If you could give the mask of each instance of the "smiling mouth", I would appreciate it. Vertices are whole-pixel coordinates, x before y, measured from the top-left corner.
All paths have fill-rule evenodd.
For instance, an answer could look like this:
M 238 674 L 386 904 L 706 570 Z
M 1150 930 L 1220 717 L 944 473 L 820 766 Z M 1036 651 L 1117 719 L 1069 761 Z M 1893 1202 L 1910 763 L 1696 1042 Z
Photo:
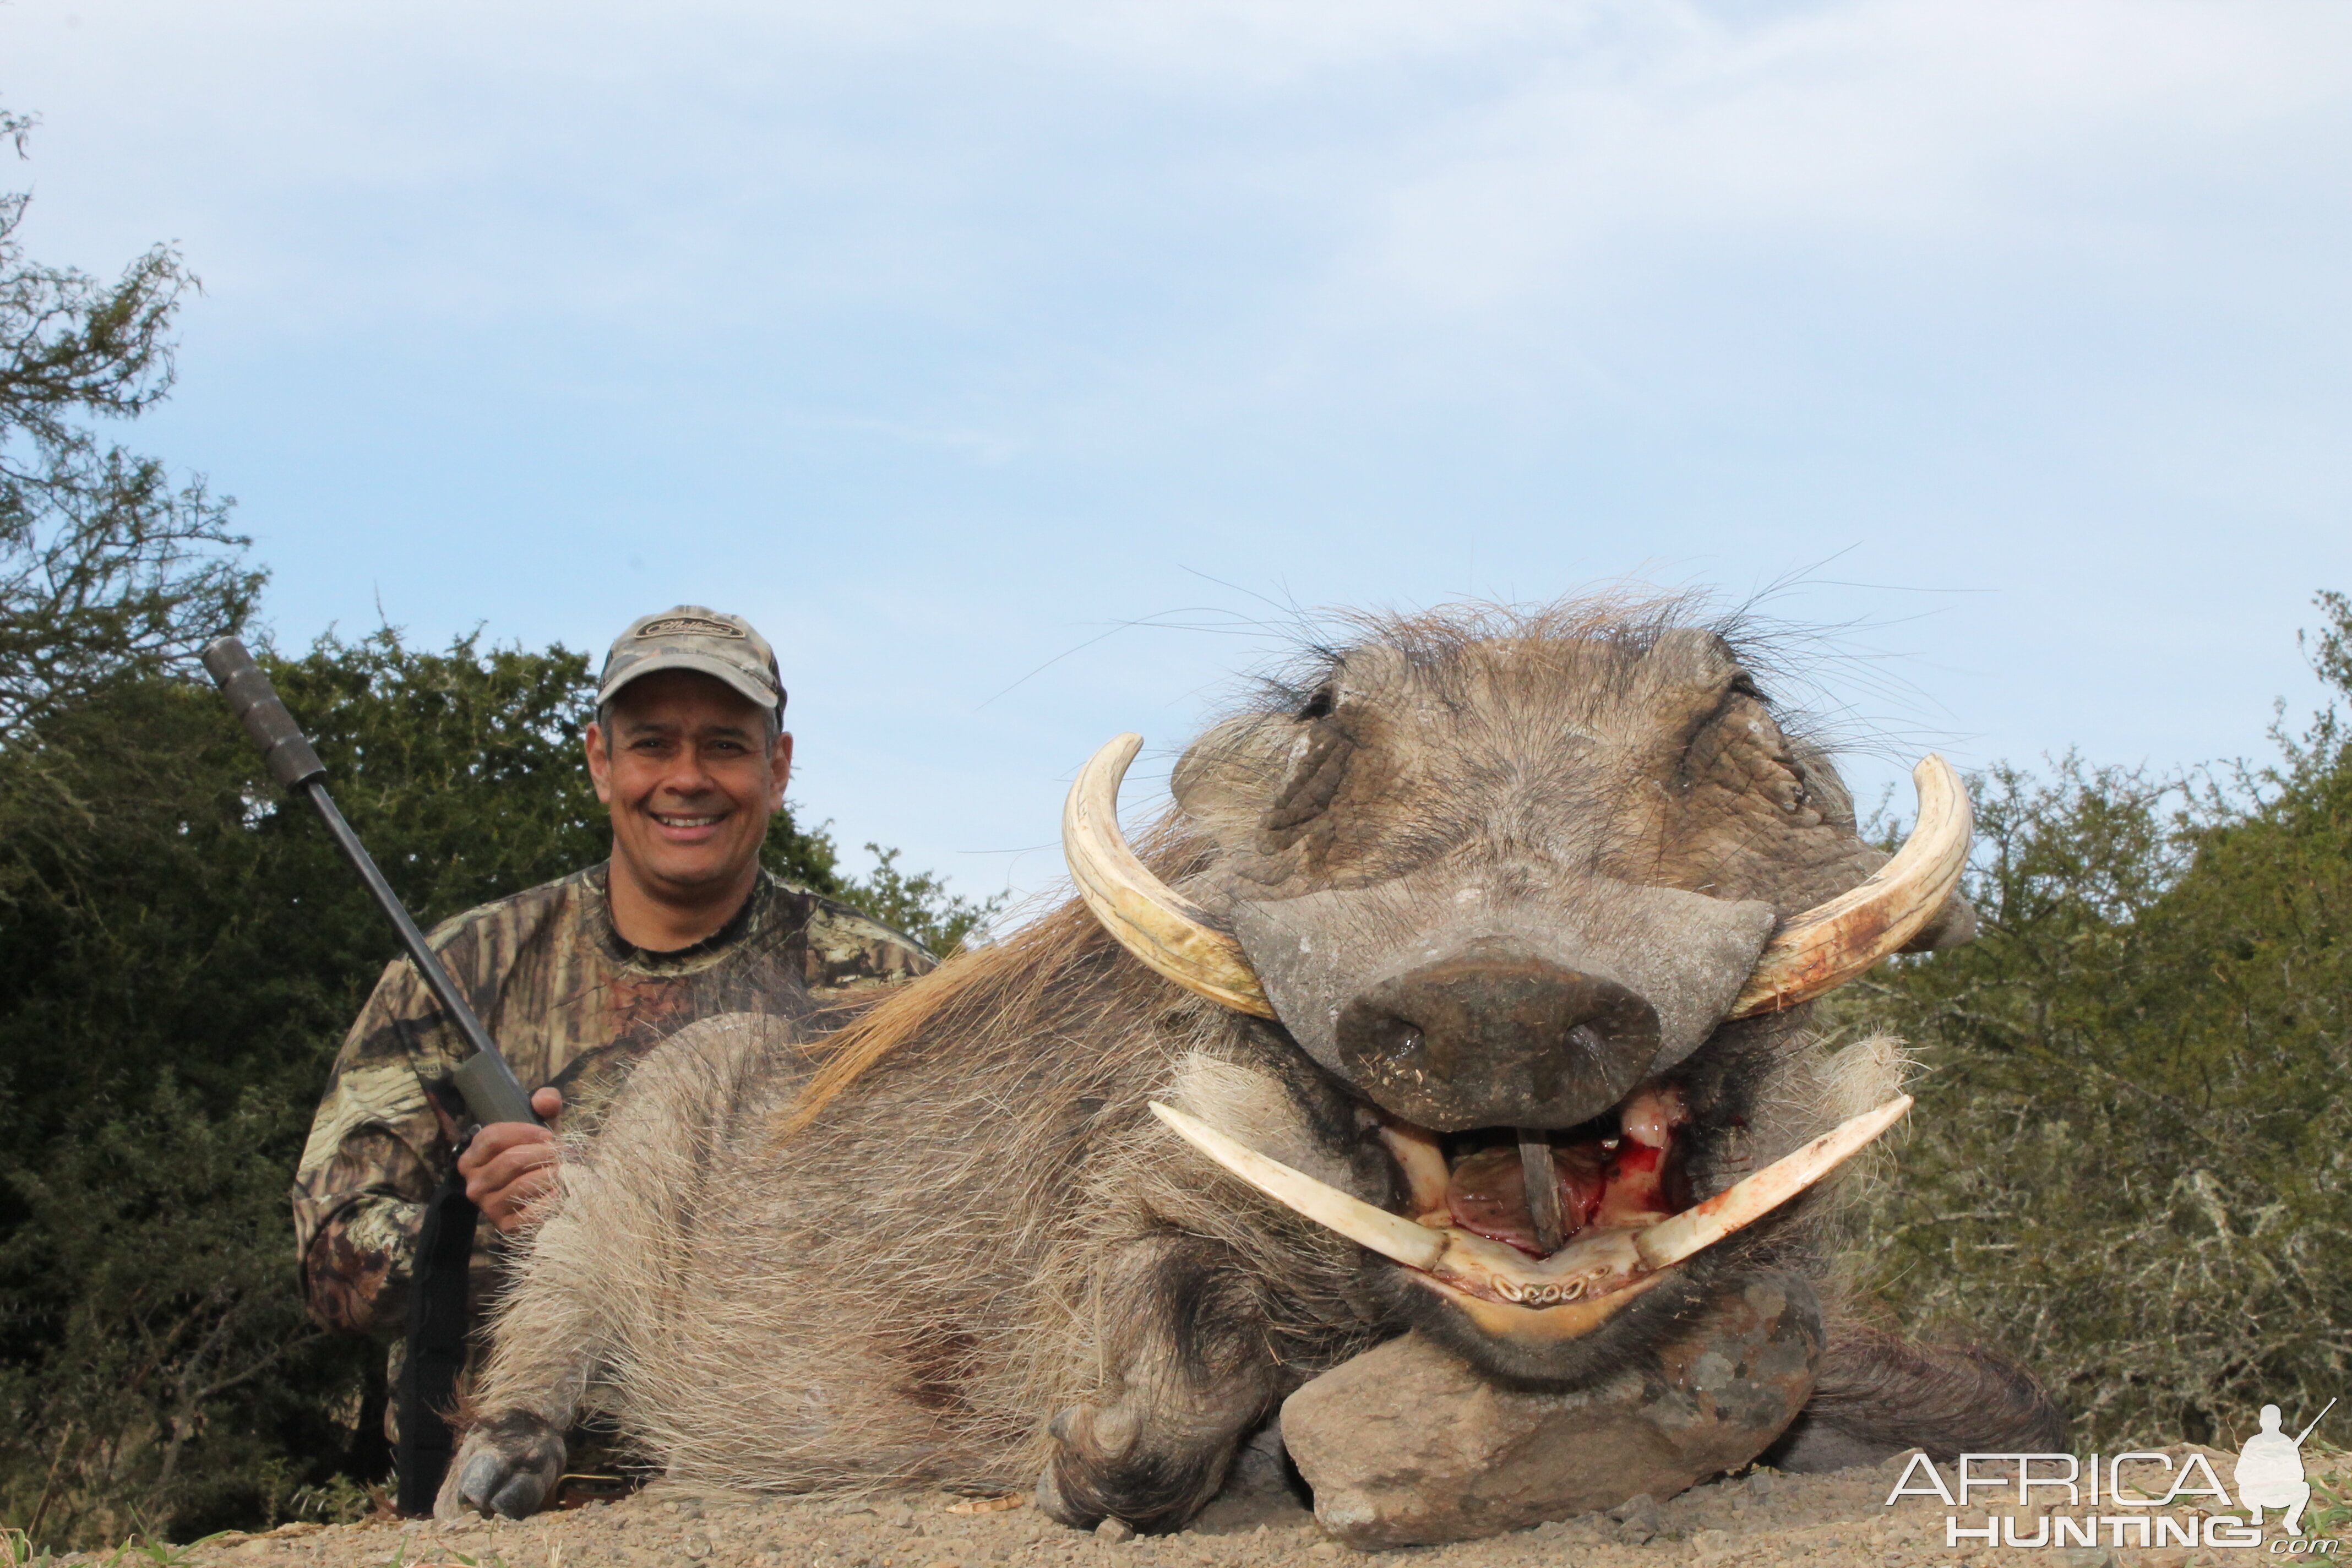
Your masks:
M 676 829 L 688 830 L 715 826 L 724 819 L 722 815 L 688 816 L 674 814 L 652 813 L 653 820 L 663 826 Z
M 1150 1110 L 1193 1147 L 1265 1195 L 1403 1267 L 1412 1278 L 1463 1308 L 1482 1326 L 1501 1333 L 1578 1334 L 1590 1331 L 1679 1263 L 1792 1200 L 1892 1126 L 1913 1103 L 1904 1095 L 1841 1125 L 1724 1191 L 1694 1205 L 1676 1201 L 1673 1131 L 1685 1117 L 1671 1089 L 1636 1089 L 1613 1113 L 1615 1131 L 1593 1123 L 1563 1134 L 1550 1152 L 1565 1239 L 1547 1254 L 1536 1240 L 1519 1146 L 1468 1133 L 1449 1139 L 1391 1121 L 1381 1132 L 1405 1176 L 1407 1215 L 1379 1208 L 1270 1159 L 1192 1117 L 1154 1101 Z

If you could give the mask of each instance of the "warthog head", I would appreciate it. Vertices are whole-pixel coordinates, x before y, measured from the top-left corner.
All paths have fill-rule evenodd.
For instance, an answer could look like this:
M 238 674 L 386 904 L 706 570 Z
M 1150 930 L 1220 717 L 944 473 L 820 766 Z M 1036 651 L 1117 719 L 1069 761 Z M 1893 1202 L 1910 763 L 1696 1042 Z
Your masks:
M 1376 1112 L 1402 1178 L 1395 1209 L 1374 1207 L 1276 1163 L 1191 1117 L 1162 1110 L 1163 1120 L 1237 1175 L 1397 1263 L 1476 1337 L 1542 1346 L 1580 1338 L 1689 1257 L 1788 1200 L 1893 1122 L 1908 1101 L 1893 1102 L 1698 1204 L 1686 1173 L 1714 1106 L 1694 1102 L 1678 1070 L 1735 1021 L 1801 1005 L 1900 949 L 1965 940 L 1974 922 L 1955 891 L 1969 834 L 1965 794 L 1940 758 L 1919 765 L 1920 826 L 1894 861 L 1859 838 L 1849 794 L 1820 751 L 1785 732 L 1752 674 L 1720 634 L 1600 610 L 1528 617 L 1387 623 L 1194 742 L 1172 775 L 1183 827 L 1213 848 L 1180 891 L 1151 877 L 1118 835 L 1115 790 L 1139 740 L 1113 741 L 1079 777 L 1065 817 L 1066 845 L 1081 893 L 1127 949 L 1163 974 L 1231 1007 L 1267 1018 Z M 1516 1352 L 1499 1363 L 1520 1372 L 1560 1363 Z

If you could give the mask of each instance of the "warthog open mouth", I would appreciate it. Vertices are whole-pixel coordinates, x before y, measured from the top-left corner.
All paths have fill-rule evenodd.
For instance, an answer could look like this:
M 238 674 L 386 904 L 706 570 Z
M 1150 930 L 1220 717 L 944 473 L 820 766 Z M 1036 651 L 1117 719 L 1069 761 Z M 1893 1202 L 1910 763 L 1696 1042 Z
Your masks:
M 1196 1119 L 1154 1102 L 1152 1111 L 1193 1146 L 1265 1194 L 1402 1266 L 1489 1332 L 1514 1338 L 1566 1339 L 1590 1332 L 1679 1263 L 1792 1200 L 1898 1121 L 1912 1103 L 1903 1096 L 1848 1121 L 1717 1194 L 1693 1204 L 1678 1175 L 1675 1131 L 1688 1120 L 1676 1090 L 1654 1084 L 1636 1088 L 1600 1121 L 1558 1132 L 1503 1128 L 1440 1134 L 1384 1115 L 1382 1136 L 1404 1175 L 1406 1214 L 1381 1209 L 1262 1155 Z M 1918 935 L 1958 889 L 1972 828 L 1966 790 L 1949 763 L 1931 753 L 1914 768 L 1920 811 L 1911 837 L 1878 872 L 1847 892 L 1787 921 L 1767 943 L 1725 1017 L 1739 1018 L 1796 1006 L 1856 977 Z M 1177 984 L 1234 1009 L 1270 1019 L 1278 1017 L 1239 942 L 1221 921 L 1145 868 L 1117 826 L 1117 789 L 1141 741 L 1127 733 L 1103 746 L 1073 783 L 1062 821 L 1065 853 L 1078 890 L 1103 926 L 1135 957 Z
M 1563 1245 L 1547 1254 L 1540 1248 L 1520 1145 L 1477 1132 L 1444 1137 L 1391 1121 L 1381 1133 L 1406 1177 L 1406 1215 L 1381 1209 L 1271 1160 L 1192 1117 L 1154 1101 L 1150 1109 L 1163 1122 L 1227 1171 L 1276 1201 L 1406 1268 L 1416 1280 L 1451 1300 L 1487 1331 L 1516 1338 L 1559 1339 L 1588 1333 L 1681 1262 L 1793 1199 L 1892 1126 L 1913 1104 L 1906 1095 L 1853 1119 L 1712 1197 L 1691 1205 L 1675 1195 L 1674 1130 L 1683 1120 L 1679 1100 L 1671 1089 L 1639 1089 L 1618 1109 L 1613 1135 L 1591 1126 L 1562 1133 L 1539 1158 L 1552 1172 L 1553 1194 L 1568 1226 Z

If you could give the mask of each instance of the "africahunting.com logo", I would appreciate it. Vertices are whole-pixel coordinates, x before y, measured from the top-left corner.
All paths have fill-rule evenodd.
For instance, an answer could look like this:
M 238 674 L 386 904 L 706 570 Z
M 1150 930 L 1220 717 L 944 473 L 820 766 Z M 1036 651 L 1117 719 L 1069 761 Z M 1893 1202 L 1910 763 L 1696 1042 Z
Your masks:
M 2334 1555 L 2339 1541 L 2300 1533 L 2314 1491 L 2304 1467 L 2302 1445 L 2335 1404 L 2292 1437 L 2282 1430 L 2279 1406 L 2262 1406 L 2259 1430 L 2242 1446 L 2232 1468 L 2234 1499 L 2205 1455 L 2191 1450 L 2181 1458 L 2151 1449 L 2084 1458 L 2062 1453 L 1983 1453 L 1961 1455 L 1949 1480 L 1924 1454 L 1915 1456 L 1885 1501 L 1889 1508 L 1906 1496 L 1937 1498 L 1956 1511 L 1946 1515 L 1946 1547 L 2178 1547 L 2263 1550 L 2278 1556 Z

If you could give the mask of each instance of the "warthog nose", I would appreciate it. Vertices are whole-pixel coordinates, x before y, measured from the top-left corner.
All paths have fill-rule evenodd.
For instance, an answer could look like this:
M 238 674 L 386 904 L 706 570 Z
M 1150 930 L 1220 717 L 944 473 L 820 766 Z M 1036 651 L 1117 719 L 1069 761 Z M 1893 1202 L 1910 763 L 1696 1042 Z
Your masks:
M 1446 1131 L 1493 1126 L 1558 1128 L 1578 1125 L 1609 1109 L 1638 1081 L 1659 1048 L 1659 1022 L 1652 1005 L 1620 984 L 1528 955 L 1473 950 L 1389 977 L 1357 996 L 1341 1010 L 1337 1040 L 1346 1073 L 1385 1109 L 1422 1125 Z

